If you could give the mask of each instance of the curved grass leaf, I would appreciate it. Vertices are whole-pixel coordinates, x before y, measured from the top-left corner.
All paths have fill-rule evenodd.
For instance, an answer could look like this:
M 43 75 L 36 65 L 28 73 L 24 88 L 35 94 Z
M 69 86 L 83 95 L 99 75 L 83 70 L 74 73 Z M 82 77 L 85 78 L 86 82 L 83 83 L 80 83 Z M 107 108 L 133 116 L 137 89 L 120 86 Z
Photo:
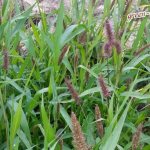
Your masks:
M 125 119 L 127 115 L 127 113 L 131 103 L 131 101 L 130 101 L 127 106 L 120 118 L 118 122 L 115 126 L 114 130 L 113 131 L 109 136 L 105 144 L 100 147 L 100 150 L 109 150 L 107 149 L 111 150 L 115 150 L 116 147 L 119 140 L 122 129 L 125 121 Z
M 43 101 L 42 99 L 41 108 L 41 116 L 44 128 L 45 141 L 44 144 L 45 150 L 48 149 L 48 144 L 52 142 L 55 138 L 55 131 L 52 127 L 50 123 L 50 120 L 48 119 L 46 111 L 44 105 Z
M 12 116 L 12 121 L 10 127 L 10 150 L 13 150 L 13 144 L 15 137 L 16 134 L 18 129 L 19 129 L 21 123 L 22 109 L 22 101 L 21 99 L 18 105 L 17 109 L 13 117 Z

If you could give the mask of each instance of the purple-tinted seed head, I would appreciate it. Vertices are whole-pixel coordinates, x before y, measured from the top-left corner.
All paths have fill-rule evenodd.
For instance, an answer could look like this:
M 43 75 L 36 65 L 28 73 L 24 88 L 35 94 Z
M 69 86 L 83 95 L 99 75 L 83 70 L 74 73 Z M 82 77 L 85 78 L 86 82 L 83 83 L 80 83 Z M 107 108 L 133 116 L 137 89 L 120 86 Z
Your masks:
M 106 44 L 105 42 L 103 49 L 104 51 L 103 56 L 107 58 L 111 57 L 112 55 L 112 43 L 108 42 Z
M 109 42 L 111 42 L 115 39 L 114 34 L 112 28 L 112 23 L 111 25 L 110 21 L 107 20 L 105 24 L 106 35 L 107 37 Z
M 106 84 L 102 75 L 99 75 L 98 80 L 99 84 L 101 88 L 101 90 L 103 94 L 104 97 L 106 98 L 110 96 L 110 92 Z
M 132 138 L 132 150 L 137 150 L 137 149 L 139 145 L 140 136 L 142 132 L 143 126 L 142 122 L 137 128 L 137 129 Z
M 66 78 L 65 81 L 66 84 L 70 93 L 71 93 L 72 98 L 74 99 L 77 105 L 80 105 L 81 103 L 81 101 L 77 92 L 74 88 L 69 79 Z
M 98 105 L 96 105 L 95 108 L 95 116 L 97 129 L 98 133 L 100 136 L 101 137 L 103 137 L 104 133 L 104 130 L 102 121 L 99 120 L 103 118 L 101 118 L 101 113 Z
M 9 59 L 8 52 L 9 51 L 5 50 L 3 52 L 3 66 L 4 70 L 8 71 L 9 63 Z
M 65 45 L 61 52 L 58 60 L 58 64 L 62 64 L 61 63 L 67 51 L 69 46 L 67 45 Z
M 113 42 L 114 47 L 116 48 L 117 54 L 120 54 L 121 52 L 121 45 L 120 41 L 117 41 L 117 40 Z
M 71 114 L 72 129 L 73 141 L 74 146 L 76 150 L 89 150 L 89 147 L 86 142 L 84 135 L 82 131 L 81 126 L 78 120 L 77 119 L 76 115 L 73 111 Z

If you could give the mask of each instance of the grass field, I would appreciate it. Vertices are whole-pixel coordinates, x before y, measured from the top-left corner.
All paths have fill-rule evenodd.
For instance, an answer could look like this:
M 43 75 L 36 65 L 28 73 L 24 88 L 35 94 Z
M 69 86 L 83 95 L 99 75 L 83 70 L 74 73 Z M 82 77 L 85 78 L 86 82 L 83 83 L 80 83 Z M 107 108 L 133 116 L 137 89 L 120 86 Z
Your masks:
M 21 10 L 17 2 L 9 0 L 5 0 L 0 11 L 0 111 L 0 150 L 72 150 L 70 149 L 82 150 L 150 150 L 150 20 L 150 16 L 146 16 L 140 19 L 133 19 L 129 21 L 126 16 L 132 12 L 143 11 L 150 12 L 148 0 L 138 1 L 136 6 L 132 4 L 132 0 L 127 1 L 123 0 L 114 0 L 111 4 L 111 0 L 104 1 L 104 11 L 96 14 L 95 13 L 98 1 L 94 0 L 89 1 L 89 5 L 85 4 L 85 0 L 72 0 L 72 6 L 70 6 L 70 13 L 65 10 L 63 2 L 60 5 L 59 9 L 46 14 L 41 10 L 39 15 L 32 15 L 32 7 L 26 10 Z M 49 20 L 50 16 L 55 16 L 54 21 Z

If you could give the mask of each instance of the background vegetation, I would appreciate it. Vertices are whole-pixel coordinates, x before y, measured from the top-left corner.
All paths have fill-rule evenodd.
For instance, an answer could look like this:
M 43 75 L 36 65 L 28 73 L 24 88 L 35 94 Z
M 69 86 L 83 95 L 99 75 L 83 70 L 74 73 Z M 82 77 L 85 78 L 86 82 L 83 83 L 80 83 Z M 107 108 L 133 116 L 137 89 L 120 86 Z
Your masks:
M 32 15 L 32 7 L 24 11 L 20 10 L 19 4 L 9 0 L 5 0 L 1 8 L 0 29 L 0 114 L 0 149 L 19 150 L 32 149 L 69 150 L 74 148 L 83 150 L 88 149 L 99 150 L 112 150 L 116 149 L 121 150 L 137 149 L 150 150 L 150 120 L 149 116 L 150 112 L 149 106 L 150 98 L 150 51 L 149 47 L 150 39 L 150 25 L 149 16 L 141 19 L 135 19 L 129 22 L 127 19 L 127 13 L 138 11 L 132 5 L 132 1 L 118 0 L 114 0 L 111 4 L 110 0 L 104 1 L 104 9 L 102 13 L 94 14 L 97 5 L 97 1 L 89 1 L 88 7 L 84 0 L 80 1 L 72 0 L 72 6 L 69 13 L 65 11 L 63 1 L 60 5 L 60 8 L 48 14 L 44 14 L 41 10 L 38 16 Z M 111 52 L 109 48 L 105 45 L 109 39 L 108 30 L 105 26 L 107 20 L 109 20 L 110 30 L 122 51 L 117 52 L 118 46 L 112 47 L 112 54 L 107 57 L 102 56 Z M 143 0 L 137 3 L 138 7 L 147 11 L 149 10 L 148 0 Z M 134 32 L 135 35 L 130 48 L 127 43 Z M 56 15 L 53 23 L 48 21 L 48 17 Z M 55 26 L 54 31 L 50 30 Z M 108 48 L 108 52 L 103 48 Z M 84 146 L 82 142 L 86 142 Z

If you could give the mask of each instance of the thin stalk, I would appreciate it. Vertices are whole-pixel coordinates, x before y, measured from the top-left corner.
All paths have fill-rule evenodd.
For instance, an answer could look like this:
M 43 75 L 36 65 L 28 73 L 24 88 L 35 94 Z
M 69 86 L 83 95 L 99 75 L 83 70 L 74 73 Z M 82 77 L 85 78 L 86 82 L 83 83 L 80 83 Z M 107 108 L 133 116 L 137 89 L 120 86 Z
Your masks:
M 109 83 L 110 76 L 109 72 L 109 68 L 108 64 L 109 66 L 108 57 L 107 60 L 107 75 L 108 79 L 107 77 L 108 81 L 108 85 Z
M 121 67 L 121 55 L 119 54 L 117 54 L 116 49 L 112 50 L 114 51 L 113 60 L 114 58 L 114 64 L 115 76 L 116 80 L 115 85 L 115 87 L 117 87 L 120 79 Z

